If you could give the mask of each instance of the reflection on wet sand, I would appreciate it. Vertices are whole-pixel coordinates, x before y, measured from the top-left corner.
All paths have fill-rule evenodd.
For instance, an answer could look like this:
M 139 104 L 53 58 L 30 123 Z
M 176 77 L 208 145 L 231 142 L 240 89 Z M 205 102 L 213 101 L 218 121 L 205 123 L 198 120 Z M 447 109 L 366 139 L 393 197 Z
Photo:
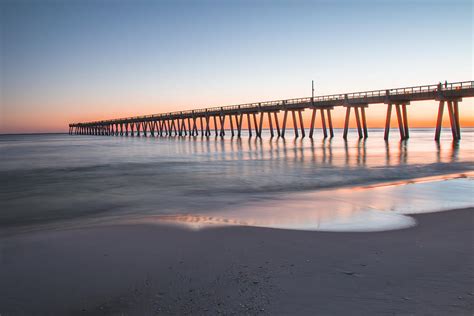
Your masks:
M 288 229 L 330 231 L 378 231 L 407 228 L 416 224 L 415 220 L 405 214 L 440 211 L 472 206 L 472 200 L 471 196 L 474 173 L 467 173 L 428 177 L 405 181 L 399 181 L 373 185 L 341 189 L 322 190 L 314 192 L 289 194 L 265 201 L 252 202 L 230 209 L 214 212 L 199 214 L 185 214 L 152 216 L 140 219 L 139 222 L 153 223 L 153 222 L 183 225 L 192 229 L 198 229 L 219 226 L 249 226 Z

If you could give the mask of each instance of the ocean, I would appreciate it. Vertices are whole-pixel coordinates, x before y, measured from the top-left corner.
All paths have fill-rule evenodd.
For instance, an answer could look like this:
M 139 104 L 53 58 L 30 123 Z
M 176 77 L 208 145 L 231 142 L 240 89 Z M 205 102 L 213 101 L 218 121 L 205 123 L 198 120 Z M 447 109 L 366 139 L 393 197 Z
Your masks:
M 472 174 L 474 151 L 474 129 L 462 129 L 462 141 L 453 142 L 448 129 L 443 130 L 440 143 L 434 142 L 434 129 L 412 129 L 409 141 L 399 141 L 396 129 L 391 130 L 391 140 L 385 143 L 382 129 L 369 129 L 369 139 L 359 141 L 355 131 L 351 131 L 347 142 L 343 141 L 341 130 L 335 130 L 335 138 L 323 139 L 319 130 L 314 139 L 295 139 L 289 130 L 285 139 L 271 138 L 265 130 L 261 138 L 203 137 L 165 137 L 85 136 L 60 134 L 0 135 L 0 233 L 6 234 L 39 229 L 59 229 L 67 227 L 123 223 L 165 223 L 176 224 L 195 229 L 226 225 L 249 225 L 275 228 L 338 231 L 372 231 L 404 228 L 417 224 L 408 214 L 474 206 Z

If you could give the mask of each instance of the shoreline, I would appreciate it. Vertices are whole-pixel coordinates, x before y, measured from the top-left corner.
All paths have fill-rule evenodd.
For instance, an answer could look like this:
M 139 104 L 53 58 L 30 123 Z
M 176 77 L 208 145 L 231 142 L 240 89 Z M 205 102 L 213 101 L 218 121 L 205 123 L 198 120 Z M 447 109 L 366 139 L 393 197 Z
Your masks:
M 164 225 L 118 225 L 25 234 L 0 238 L 0 311 L 1 315 L 52 314 L 113 315 L 122 313 L 126 315 L 161 314 L 318 314 L 345 315 L 349 309 L 356 315 L 389 313 L 398 314 L 471 315 L 474 310 L 474 259 L 472 248 L 474 208 L 424 214 L 412 215 L 418 222 L 417 226 L 405 229 L 380 232 L 320 232 L 248 227 L 224 227 L 195 231 Z
M 270 225 L 254 225 L 245 220 L 240 222 L 230 217 L 226 217 L 228 211 L 222 212 L 213 211 L 202 213 L 182 213 L 170 214 L 166 213 L 156 214 L 125 214 L 125 218 L 120 218 L 122 214 L 111 215 L 110 211 L 93 215 L 85 215 L 81 214 L 68 218 L 35 222 L 27 224 L 0 224 L 0 238 L 36 232 L 67 229 L 77 229 L 107 225 L 111 223 L 115 225 L 130 224 L 138 224 L 150 222 L 174 226 L 185 226 L 189 229 L 196 230 L 192 225 L 201 222 L 203 228 L 243 226 L 277 228 Z M 384 181 L 359 185 L 322 188 L 297 192 L 287 191 L 285 196 L 276 198 L 283 203 L 288 199 L 293 200 L 297 197 L 305 197 L 305 203 L 314 207 L 313 201 L 318 194 L 332 194 L 345 195 L 354 192 L 370 192 L 377 194 L 374 190 L 386 189 L 391 190 L 401 187 L 408 186 L 430 183 L 456 181 L 465 179 L 470 180 L 474 179 L 474 171 L 467 170 L 463 172 L 441 173 L 436 175 Z M 467 207 L 470 205 L 457 205 L 453 204 L 440 209 L 425 210 L 421 213 L 444 212 L 454 209 Z M 245 203 L 236 208 L 237 212 L 250 207 Z M 381 208 L 375 212 L 382 214 L 388 210 Z M 271 195 L 264 195 L 268 202 L 272 201 Z M 403 212 L 398 215 L 410 215 L 418 213 Z M 295 227 L 280 227 L 284 229 L 300 229 Z M 393 229 L 388 227 L 379 229 L 383 231 Z M 326 205 L 327 208 L 332 209 L 333 205 Z M 237 225 L 230 225 L 233 220 Z M 260 206 L 254 204 L 249 208 Z M 301 230 L 311 230 L 313 229 L 301 228 Z M 330 229 L 317 231 L 334 231 Z M 280 215 L 276 212 L 276 219 Z M 366 231 L 378 231 L 372 229 Z

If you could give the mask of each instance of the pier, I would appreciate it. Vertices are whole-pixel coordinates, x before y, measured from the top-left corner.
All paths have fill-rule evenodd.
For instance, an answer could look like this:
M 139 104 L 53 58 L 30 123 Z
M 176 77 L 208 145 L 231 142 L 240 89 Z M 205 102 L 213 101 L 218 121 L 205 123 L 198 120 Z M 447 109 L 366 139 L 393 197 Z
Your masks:
M 248 136 L 261 137 L 263 122 L 267 120 L 271 137 L 285 137 L 285 130 L 292 127 L 287 124 L 288 115 L 292 116 L 294 137 L 305 137 L 307 130 L 304 124 L 302 112 L 306 110 L 311 110 L 311 121 L 307 137 L 313 138 L 316 120 L 320 120 L 323 138 L 334 137 L 334 130 L 332 122 L 331 111 L 336 107 L 345 107 L 346 111 L 342 138 L 347 139 L 352 111 L 356 121 L 358 138 L 368 138 L 368 132 L 366 115 L 369 105 L 383 106 L 387 107 L 384 139 L 388 140 L 390 132 L 390 124 L 393 108 L 397 119 L 400 139 L 409 139 L 409 125 L 407 107 L 417 101 L 427 101 L 431 100 L 438 103 L 438 111 L 434 139 L 438 142 L 440 138 L 443 116 L 446 107 L 448 112 L 452 136 L 455 141 L 461 139 L 459 104 L 463 98 L 474 97 L 474 81 L 442 83 L 430 85 L 328 95 L 216 107 L 141 116 L 69 124 L 69 135 L 136 136 L 167 137 L 176 136 L 210 136 L 223 137 L 227 135 L 234 137 L 241 137 L 244 119 L 247 123 Z M 278 113 L 283 111 L 283 121 L 279 122 Z M 229 124 L 231 129 L 225 129 L 226 120 Z

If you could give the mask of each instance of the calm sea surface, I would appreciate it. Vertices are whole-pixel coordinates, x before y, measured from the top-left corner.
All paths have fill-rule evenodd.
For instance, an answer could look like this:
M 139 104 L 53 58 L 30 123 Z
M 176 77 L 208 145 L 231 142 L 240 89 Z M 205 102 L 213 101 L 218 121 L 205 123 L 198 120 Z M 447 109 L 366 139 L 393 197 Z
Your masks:
M 412 129 L 409 141 L 400 142 L 395 128 L 388 143 L 383 142 L 383 130 L 369 130 L 369 139 L 359 141 L 352 130 L 346 143 L 342 140 L 341 131 L 336 129 L 336 138 L 323 140 L 320 134 L 312 141 L 308 138 L 295 140 L 290 133 L 283 139 L 271 138 L 264 133 L 263 139 L 249 138 L 192 138 L 178 137 L 164 138 L 51 135 L 0 135 L 0 231 L 11 232 L 16 230 L 98 223 L 129 222 L 158 222 L 177 223 L 196 228 L 217 225 L 247 225 L 282 228 L 340 231 L 377 230 L 407 227 L 415 224 L 414 219 L 404 214 L 474 206 L 472 176 L 474 152 L 474 129 L 462 130 L 463 139 L 458 143 L 452 142 L 449 130 L 443 130 L 441 143 L 433 142 L 434 130 Z

